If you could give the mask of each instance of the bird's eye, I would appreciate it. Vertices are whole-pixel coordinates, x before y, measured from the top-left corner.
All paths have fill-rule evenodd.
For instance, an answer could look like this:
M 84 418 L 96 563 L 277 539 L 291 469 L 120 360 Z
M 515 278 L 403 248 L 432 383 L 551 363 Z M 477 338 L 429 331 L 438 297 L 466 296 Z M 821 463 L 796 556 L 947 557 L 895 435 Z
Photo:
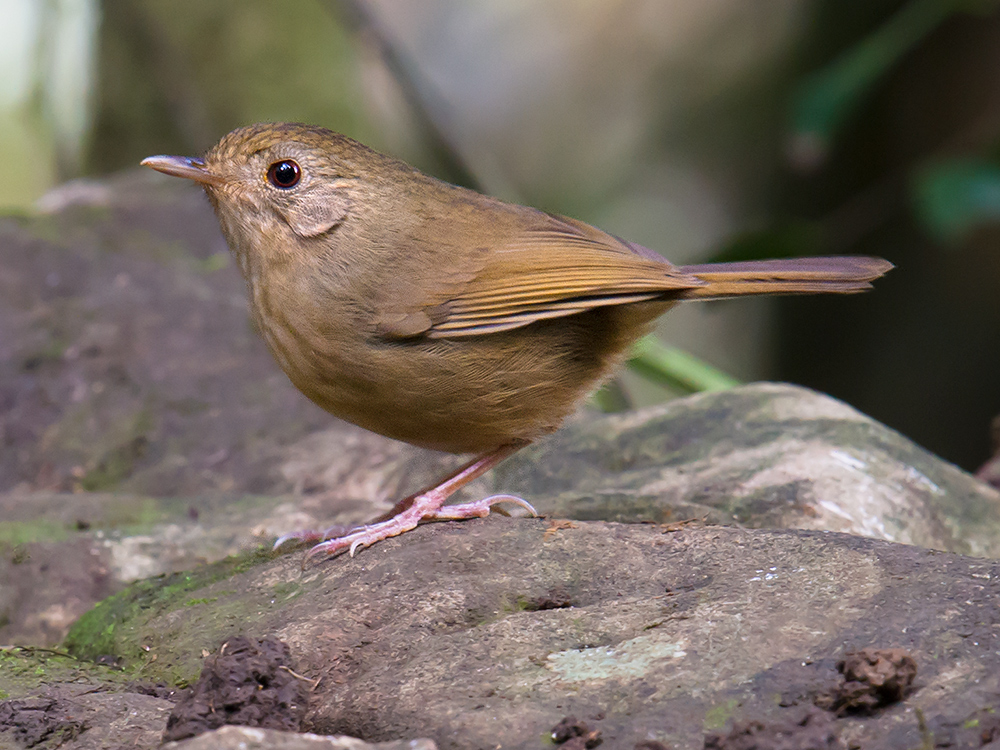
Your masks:
M 267 171 L 267 180 L 275 187 L 281 189 L 288 189 L 294 187 L 301 180 L 301 170 L 298 164 L 294 160 L 286 159 L 272 164 Z

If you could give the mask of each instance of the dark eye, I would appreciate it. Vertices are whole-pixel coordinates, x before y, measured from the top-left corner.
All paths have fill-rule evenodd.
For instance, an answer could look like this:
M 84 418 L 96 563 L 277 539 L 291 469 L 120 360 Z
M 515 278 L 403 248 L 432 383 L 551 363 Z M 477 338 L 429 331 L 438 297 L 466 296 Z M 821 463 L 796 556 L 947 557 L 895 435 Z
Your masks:
M 269 167 L 267 174 L 268 181 L 275 187 L 281 189 L 288 189 L 294 187 L 301 180 L 301 170 L 298 164 L 294 160 L 287 159 L 276 162 Z

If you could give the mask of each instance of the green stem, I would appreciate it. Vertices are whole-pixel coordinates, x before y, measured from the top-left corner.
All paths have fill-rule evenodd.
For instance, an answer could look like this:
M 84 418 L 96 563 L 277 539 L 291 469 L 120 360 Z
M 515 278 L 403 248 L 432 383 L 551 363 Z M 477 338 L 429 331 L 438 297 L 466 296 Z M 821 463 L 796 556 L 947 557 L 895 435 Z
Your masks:
M 636 343 L 629 361 L 630 368 L 653 381 L 669 387 L 687 392 L 715 391 L 728 389 L 741 385 L 739 381 L 682 350 L 662 344 L 655 336 L 648 336 Z

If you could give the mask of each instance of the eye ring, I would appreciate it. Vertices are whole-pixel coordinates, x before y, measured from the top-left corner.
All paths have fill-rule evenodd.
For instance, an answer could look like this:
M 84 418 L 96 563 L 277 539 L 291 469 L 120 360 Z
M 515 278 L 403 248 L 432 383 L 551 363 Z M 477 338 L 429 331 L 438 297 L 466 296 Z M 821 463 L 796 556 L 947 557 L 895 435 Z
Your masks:
M 276 188 L 283 190 L 289 189 L 300 183 L 302 172 L 296 161 L 289 159 L 284 159 L 274 163 L 268 168 L 267 175 L 267 179 L 270 184 Z

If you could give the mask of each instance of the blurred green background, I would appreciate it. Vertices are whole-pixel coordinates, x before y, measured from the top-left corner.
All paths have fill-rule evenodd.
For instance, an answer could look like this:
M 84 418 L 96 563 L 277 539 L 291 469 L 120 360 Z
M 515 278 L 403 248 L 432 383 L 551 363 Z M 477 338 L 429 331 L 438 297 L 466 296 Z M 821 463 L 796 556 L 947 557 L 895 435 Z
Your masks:
M 263 120 L 300 120 L 339 130 L 435 174 L 506 198 L 577 217 L 661 252 L 675 262 L 833 253 L 882 255 L 899 267 L 870 294 L 851 298 L 804 298 L 685 306 L 664 318 L 659 336 L 740 379 L 779 378 L 830 392 L 970 470 L 990 456 L 989 422 L 1000 410 L 1000 22 L 995 0 L 259 0 L 0 0 L 0 211 L 30 212 L 46 191 L 62 181 L 135 168 L 140 158 L 157 153 L 198 154 L 235 126 Z M 634 404 L 663 396 L 631 375 L 623 389 Z

